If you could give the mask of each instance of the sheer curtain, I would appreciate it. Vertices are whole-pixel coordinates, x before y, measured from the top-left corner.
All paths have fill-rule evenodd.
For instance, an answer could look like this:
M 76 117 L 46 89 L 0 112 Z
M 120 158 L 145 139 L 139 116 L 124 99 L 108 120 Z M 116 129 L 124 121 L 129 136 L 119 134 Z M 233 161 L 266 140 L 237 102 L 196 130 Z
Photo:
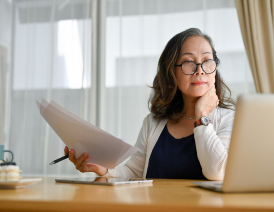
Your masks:
M 4 141 L 6 133 L 5 127 L 8 120 L 6 119 L 5 115 L 7 111 L 7 103 L 6 98 L 8 89 L 6 89 L 10 86 L 7 79 L 11 78 L 10 77 L 10 63 L 11 41 L 11 32 L 12 10 L 12 6 L 10 1 L 8 0 L 1 0 L 0 3 L 0 144 L 4 144 L 5 142 Z
M 68 160 L 53 166 L 47 165 L 53 160 L 63 155 L 64 145 L 59 138 L 40 115 L 35 101 L 43 98 L 49 101 L 52 99 L 72 112 L 90 122 L 94 121 L 91 116 L 92 110 L 91 106 L 92 98 L 92 70 L 91 57 L 92 47 L 91 43 L 92 37 L 92 0 L 19 0 L 13 1 L 14 7 L 14 32 L 13 73 L 10 100 L 10 118 L 8 141 L 9 139 L 9 148 L 15 153 L 15 160 L 19 165 L 23 175 L 85 175 L 78 172 Z
M 0 89 L 1 87 L 0 92 L 0 144 L 4 144 L 5 125 L 5 119 L 6 97 L 6 82 L 7 64 L 7 48 L 4 48 L 6 47 L 0 45 Z
M 244 48 L 234 0 L 195 0 L 191 1 L 185 0 L 178 1 L 174 0 L 106 0 L 106 9 L 105 13 L 106 29 L 105 82 L 105 107 L 102 113 L 102 127 L 113 134 L 124 139 L 131 144 L 135 143 L 144 118 L 149 112 L 147 103 L 151 90 L 148 86 L 152 85 L 153 79 L 156 73 L 158 60 L 167 42 L 176 34 L 188 28 L 197 27 L 212 37 L 221 63 L 219 70 L 224 80 L 232 91 L 234 98 L 243 93 L 255 92 L 254 84 Z

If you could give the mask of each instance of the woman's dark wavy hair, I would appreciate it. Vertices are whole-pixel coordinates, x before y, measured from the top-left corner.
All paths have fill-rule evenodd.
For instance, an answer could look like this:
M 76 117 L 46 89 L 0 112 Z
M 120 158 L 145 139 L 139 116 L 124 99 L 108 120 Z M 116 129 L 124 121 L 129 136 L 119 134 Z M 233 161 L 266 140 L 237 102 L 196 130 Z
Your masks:
M 157 73 L 154 79 L 153 83 L 152 90 L 149 100 L 149 107 L 150 111 L 154 114 L 154 119 L 161 119 L 166 118 L 170 121 L 174 123 L 178 122 L 182 116 L 178 116 L 178 113 L 182 112 L 184 107 L 184 103 L 182 95 L 177 85 L 177 82 L 175 74 L 175 63 L 179 55 L 183 42 L 187 39 L 194 36 L 199 36 L 204 38 L 208 41 L 211 46 L 213 54 L 213 58 L 217 65 L 216 75 L 215 79 L 215 83 L 216 93 L 220 101 L 218 106 L 222 108 L 230 109 L 234 110 L 235 106 L 235 101 L 231 97 L 231 91 L 221 78 L 218 68 L 220 61 L 218 58 L 211 39 L 208 35 L 202 33 L 199 29 L 195 28 L 190 28 L 174 36 L 167 44 L 159 60 L 158 64 Z

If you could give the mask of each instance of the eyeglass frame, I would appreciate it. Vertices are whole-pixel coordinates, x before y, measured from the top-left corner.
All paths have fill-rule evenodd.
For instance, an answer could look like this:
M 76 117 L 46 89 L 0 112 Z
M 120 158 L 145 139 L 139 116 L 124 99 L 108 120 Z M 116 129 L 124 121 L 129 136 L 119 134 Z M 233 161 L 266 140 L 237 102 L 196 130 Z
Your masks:
M 211 74 L 215 72 L 217 68 L 217 64 L 215 60 L 213 59 L 207 59 L 209 60 L 205 60 L 205 61 L 201 63 L 197 63 L 193 61 L 184 61 L 182 64 L 178 65 L 175 64 L 175 66 L 177 66 L 181 67 L 181 70 L 183 74 L 188 75 L 192 75 L 197 71 L 198 67 L 198 65 L 201 65 L 201 68 L 203 72 L 207 74 Z M 196 68 L 194 72 L 190 74 L 188 74 L 184 73 L 183 68 L 182 70 L 182 65 L 187 62 L 193 62 L 196 66 Z M 213 72 L 209 73 L 205 72 L 202 65 L 203 65 L 204 62 L 208 61 L 211 60 L 215 62 L 216 66 Z

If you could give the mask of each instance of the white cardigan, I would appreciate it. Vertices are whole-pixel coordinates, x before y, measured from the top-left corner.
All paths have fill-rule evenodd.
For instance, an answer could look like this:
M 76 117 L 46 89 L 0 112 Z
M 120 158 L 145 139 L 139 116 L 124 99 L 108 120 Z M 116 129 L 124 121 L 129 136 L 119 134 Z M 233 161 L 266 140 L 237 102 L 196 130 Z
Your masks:
M 202 168 L 203 175 L 210 180 L 223 180 L 228 153 L 235 112 L 233 110 L 225 109 L 218 107 L 213 110 L 208 116 L 212 123 L 207 126 L 201 126 L 194 128 L 194 134 L 198 158 Z M 113 169 L 109 169 L 107 173 L 103 176 L 113 177 L 132 178 L 145 178 L 151 153 L 159 137 L 167 122 L 167 119 L 159 120 L 153 119 L 153 114 L 149 114 L 145 118 L 136 143 L 135 145 L 139 150 L 127 161 L 125 165 L 120 165 Z

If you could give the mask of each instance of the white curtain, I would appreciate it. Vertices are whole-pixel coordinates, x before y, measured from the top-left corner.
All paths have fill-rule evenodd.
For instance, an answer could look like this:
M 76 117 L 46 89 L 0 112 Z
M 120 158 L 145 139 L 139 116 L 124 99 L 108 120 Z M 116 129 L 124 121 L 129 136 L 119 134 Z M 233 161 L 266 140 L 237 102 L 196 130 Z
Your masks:
M 239 24 L 236 10 L 234 0 L 179 0 L 108 0 L 106 3 L 106 23 L 105 88 L 105 107 L 102 113 L 102 127 L 116 136 L 124 138 L 127 142 L 134 144 L 142 124 L 143 119 L 149 112 L 147 103 L 150 91 L 147 85 L 151 86 L 157 69 L 157 64 L 159 57 L 168 41 L 176 34 L 188 28 L 196 27 L 206 33 L 213 39 L 221 64 L 219 70 L 225 82 L 233 92 L 233 97 L 236 99 L 239 94 L 246 93 L 255 92 L 253 80 L 246 55 Z
M 10 1 L 6 0 L 1 0 L 0 3 L 0 144 L 4 144 L 5 142 L 4 141 L 6 133 L 7 133 L 5 129 L 6 123 L 8 120 L 6 119 L 7 103 L 6 99 L 7 95 L 8 87 L 10 86 L 9 82 L 10 76 L 10 62 L 11 40 L 11 30 L 12 26 L 11 22 L 12 18 L 12 6 Z
M 91 106 L 91 91 L 92 87 L 91 83 L 92 71 L 91 67 L 92 47 L 91 43 L 92 37 L 92 0 L 48 0 L 26 1 L 14 1 L 14 35 L 13 74 L 10 101 L 10 119 L 8 140 L 9 148 L 15 153 L 15 160 L 19 165 L 23 175 L 83 175 L 74 168 L 73 164 L 67 160 L 49 167 L 49 163 L 53 160 L 63 156 L 64 144 L 41 116 L 35 102 L 43 98 L 49 101 L 53 100 L 87 121 L 91 121 L 90 114 L 92 110 Z
M 8 99 L 10 112 L 6 114 L 7 127 L 6 143 L 15 154 L 15 160 L 23 171 L 23 175 L 81 175 L 68 160 L 52 166 L 47 165 L 53 160 L 63 155 L 63 144 L 55 133 L 46 123 L 39 114 L 35 101 L 44 98 L 49 101 L 53 100 L 88 121 L 94 122 L 93 114 L 97 114 L 98 126 L 112 134 L 124 139 L 131 144 L 135 144 L 144 117 L 149 113 L 147 101 L 151 90 L 147 85 L 151 85 L 157 69 L 157 61 L 168 40 L 176 34 L 190 27 L 196 27 L 209 34 L 213 39 L 217 53 L 221 61 L 220 72 L 235 97 L 242 93 L 256 92 L 246 56 L 239 25 L 234 0 L 91 0 L 19 0 L 13 1 L 14 11 L 13 54 L 11 68 L 12 77 Z M 94 2 L 100 5 L 96 18 L 91 20 Z M 99 88 L 95 91 L 92 82 L 97 81 L 92 77 L 96 71 L 99 82 Z M 93 67 L 92 60 L 94 54 L 98 55 L 100 65 Z M 99 44 L 91 45 L 94 33 L 97 35 L 95 39 Z M 98 108 L 92 106 L 94 102 L 94 93 L 98 96 L 96 104 Z M 100 32 L 93 32 L 95 22 Z

